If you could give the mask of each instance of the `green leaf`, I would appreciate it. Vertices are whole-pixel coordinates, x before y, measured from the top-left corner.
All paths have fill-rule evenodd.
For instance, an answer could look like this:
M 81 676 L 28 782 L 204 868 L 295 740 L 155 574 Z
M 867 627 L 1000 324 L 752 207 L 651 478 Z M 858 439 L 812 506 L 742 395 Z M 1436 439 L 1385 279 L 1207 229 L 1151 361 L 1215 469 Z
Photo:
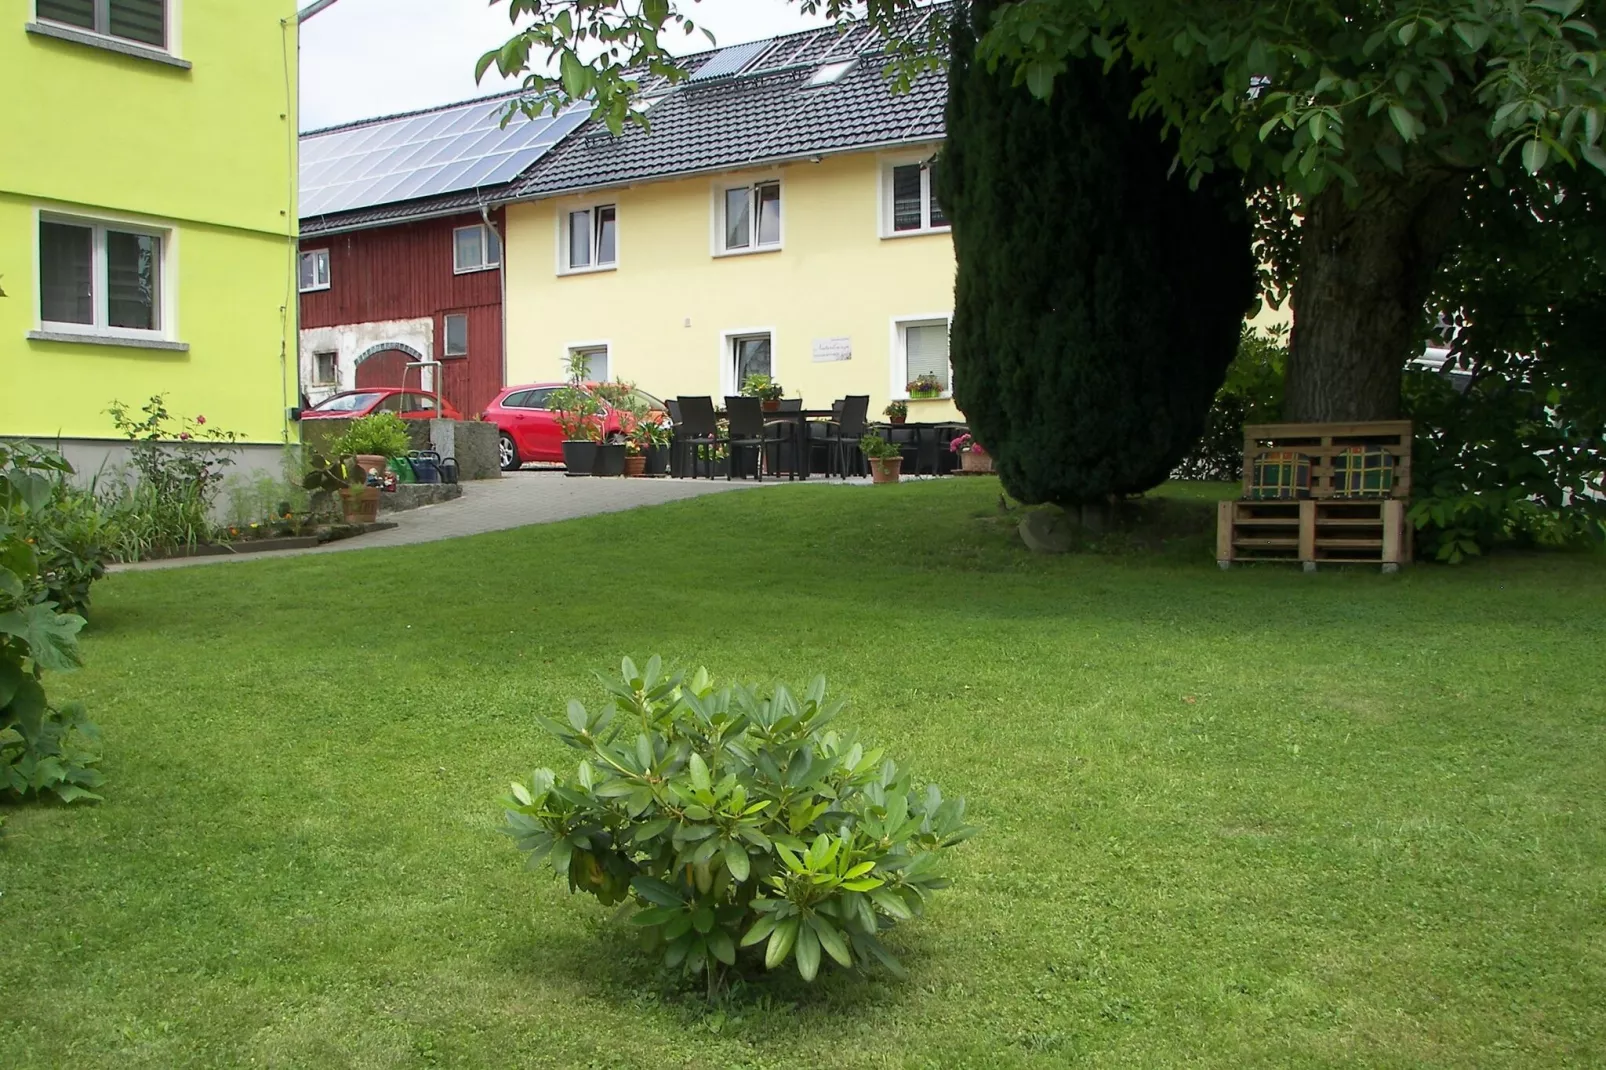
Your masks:
M 725 862 L 733 880 L 739 883 L 746 881 L 750 874 L 750 860 L 746 851 L 737 841 L 727 840 L 724 845 L 723 850 Z
M 766 950 L 765 964 L 767 969 L 773 969 L 783 963 L 792 951 L 798 934 L 799 918 L 793 917 L 779 922 L 772 931 Z
M 1586 161 L 1602 173 L 1606 173 L 1606 150 L 1595 144 L 1586 144 L 1581 147 L 1580 153 Z
M 529 791 L 522 783 L 512 782 L 511 790 L 514 797 L 521 805 L 528 806 L 532 805 L 533 800 Z M 3 679 L 5 666 L 0 665 L 0 696 L 4 695 Z M 0 706 L 4 706 L 4 701 L 0 699 Z
M 805 981 L 812 982 L 816 977 L 820 961 L 821 947 L 815 932 L 811 927 L 800 927 L 796 937 L 796 956 L 799 974 Z
M 1490 36 L 1490 28 L 1488 24 L 1482 23 L 1457 22 L 1454 26 L 1454 33 L 1465 44 L 1469 51 L 1476 52 L 1481 50 Z
M 840 933 L 828 921 L 816 914 L 812 914 L 807 917 L 807 923 L 824 951 L 842 966 L 852 967 L 852 959 L 846 943 Z
M 706 943 L 714 958 L 727 965 L 734 965 L 735 961 L 736 948 L 729 933 L 721 929 L 717 929 L 707 935 Z
M 8 659 L 0 661 L 0 710 L 4 709 L 10 702 L 27 677 L 19 665 Z
M 27 646 L 29 655 L 41 669 L 61 671 L 70 670 L 80 664 L 75 637 L 85 624 L 84 619 L 76 615 L 56 613 L 54 603 L 45 602 L 0 614 L 0 632 L 16 636 Z
M 767 938 L 777 925 L 777 919 L 775 913 L 764 913 L 754 924 L 743 937 L 740 942 L 740 946 L 745 947 L 754 945 Z
M 586 729 L 588 721 L 587 713 L 582 703 L 574 699 L 569 699 L 567 706 L 567 713 L 569 722 L 576 732 L 582 732 Z
M 712 907 L 706 902 L 697 905 L 692 914 L 692 927 L 700 934 L 706 934 L 713 929 L 715 919 Z
M 1045 100 L 1051 97 L 1055 76 L 1055 72 L 1052 66 L 1045 62 L 1037 61 L 1026 65 L 1026 84 L 1029 91 L 1036 99 Z
M 1404 141 L 1408 143 L 1414 140 L 1416 136 L 1416 119 L 1409 109 L 1400 104 L 1396 103 L 1388 105 L 1388 114 L 1396 130 Z
M 1543 140 L 1536 138 L 1528 141 L 1524 146 L 1522 152 L 1523 165 L 1530 175 L 1536 175 L 1542 170 L 1548 160 L 1550 149 L 1548 143 Z
M 1401 25 L 1397 33 L 1397 38 L 1402 46 L 1409 46 L 1416 35 L 1418 29 L 1418 25 L 1414 20 Z
M 693 786 L 699 791 L 706 791 L 710 789 L 711 783 L 709 770 L 703 758 L 694 751 L 689 758 L 689 770 Z
M 872 900 L 885 913 L 898 920 L 903 921 L 911 920 L 914 916 L 902 899 L 890 890 L 883 888 L 869 892 Z
M 31 742 L 39 739 L 48 706 L 45 693 L 39 682 L 31 677 L 25 677 L 16 689 L 4 711 L 10 719 L 14 719 L 25 738 Z
M 651 903 L 668 907 L 682 907 L 685 903 L 684 897 L 673 888 L 661 880 L 647 876 L 635 876 L 631 882 L 631 887 L 635 894 Z

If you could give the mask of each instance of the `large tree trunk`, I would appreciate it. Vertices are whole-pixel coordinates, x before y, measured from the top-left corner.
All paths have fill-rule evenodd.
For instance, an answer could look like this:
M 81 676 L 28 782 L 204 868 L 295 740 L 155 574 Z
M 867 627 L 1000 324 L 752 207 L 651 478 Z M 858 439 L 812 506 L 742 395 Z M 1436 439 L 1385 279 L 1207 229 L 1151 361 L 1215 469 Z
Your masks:
M 1452 172 L 1437 171 L 1376 185 L 1355 203 L 1346 203 L 1344 190 L 1336 183 L 1309 203 L 1301 229 L 1300 267 L 1291 298 L 1294 318 L 1284 406 L 1285 420 L 1300 422 L 1387 420 L 1398 416 L 1402 370 L 1416 345 L 1433 276 L 1447 248 L 1465 193 L 1465 178 Z

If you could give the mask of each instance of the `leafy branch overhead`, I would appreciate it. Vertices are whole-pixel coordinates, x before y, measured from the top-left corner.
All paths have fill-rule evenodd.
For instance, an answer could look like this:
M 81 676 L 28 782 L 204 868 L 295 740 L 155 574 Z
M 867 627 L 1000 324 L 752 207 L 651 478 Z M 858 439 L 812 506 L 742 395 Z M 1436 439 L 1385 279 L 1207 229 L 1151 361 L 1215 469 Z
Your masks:
M 1330 0 L 1261 6 L 1236 0 L 1019 0 L 1000 5 L 979 49 L 986 63 L 1014 70 L 1015 81 L 1045 99 L 1073 58 L 1096 56 L 1109 67 L 1128 60 L 1145 75 L 1135 110 L 1160 116 L 1175 135 L 1180 158 L 1196 175 L 1227 166 L 1277 176 L 1295 192 L 1316 193 L 1335 180 L 1355 186 L 1367 171 L 1405 172 L 1421 164 L 1464 169 L 1501 168 L 1515 152 L 1532 174 L 1556 159 L 1606 169 L 1601 133 L 1606 113 L 1606 76 L 1595 15 L 1582 0 L 1376 0 L 1359 4 Z M 516 32 L 502 48 L 479 59 L 477 77 L 494 66 L 504 77 L 523 76 L 521 107 L 534 114 L 588 102 L 615 133 L 638 116 L 632 108 L 648 75 L 676 83 L 687 75 L 668 48 L 676 36 L 702 32 L 685 0 L 505 0 Z M 862 12 L 891 42 L 895 85 L 946 62 L 946 34 L 942 18 L 914 18 L 915 0 L 868 0 Z M 794 0 L 799 11 L 845 20 L 860 6 L 844 0 Z

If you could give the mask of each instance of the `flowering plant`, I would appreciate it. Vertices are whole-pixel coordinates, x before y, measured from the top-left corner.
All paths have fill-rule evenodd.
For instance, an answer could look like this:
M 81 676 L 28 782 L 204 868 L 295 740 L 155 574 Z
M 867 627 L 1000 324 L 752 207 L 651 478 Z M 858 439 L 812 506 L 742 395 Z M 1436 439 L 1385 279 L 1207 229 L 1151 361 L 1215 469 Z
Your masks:
M 907 390 L 910 395 L 916 397 L 931 397 L 940 396 L 944 389 L 944 384 L 935 374 L 927 373 L 921 375 L 907 384 Z
M 988 451 L 968 433 L 966 433 L 952 440 L 950 444 L 950 451 L 957 454 L 968 452 L 986 456 Z

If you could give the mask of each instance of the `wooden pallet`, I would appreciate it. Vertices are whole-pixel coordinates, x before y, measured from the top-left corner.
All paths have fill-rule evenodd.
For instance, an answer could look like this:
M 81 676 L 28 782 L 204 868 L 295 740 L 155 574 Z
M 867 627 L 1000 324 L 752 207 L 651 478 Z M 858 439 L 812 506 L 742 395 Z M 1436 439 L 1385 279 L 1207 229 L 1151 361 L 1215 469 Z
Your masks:
M 1364 424 L 1309 424 L 1251 425 L 1245 428 L 1245 493 L 1247 497 L 1255 459 L 1269 451 L 1296 450 L 1311 458 L 1310 497 L 1297 500 L 1259 501 L 1246 499 L 1219 503 L 1217 557 L 1223 569 L 1238 561 L 1296 561 L 1312 571 L 1321 563 L 1377 563 L 1390 572 L 1412 559 L 1412 532 L 1405 515 L 1410 489 L 1411 424 L 1405 420 Z M 1334 498 L 1333 463 L 1338 451 L 1358 444 L 1386 449 L 1395 457 L 1394 485 L 1390 497 L 1373 499 Z

